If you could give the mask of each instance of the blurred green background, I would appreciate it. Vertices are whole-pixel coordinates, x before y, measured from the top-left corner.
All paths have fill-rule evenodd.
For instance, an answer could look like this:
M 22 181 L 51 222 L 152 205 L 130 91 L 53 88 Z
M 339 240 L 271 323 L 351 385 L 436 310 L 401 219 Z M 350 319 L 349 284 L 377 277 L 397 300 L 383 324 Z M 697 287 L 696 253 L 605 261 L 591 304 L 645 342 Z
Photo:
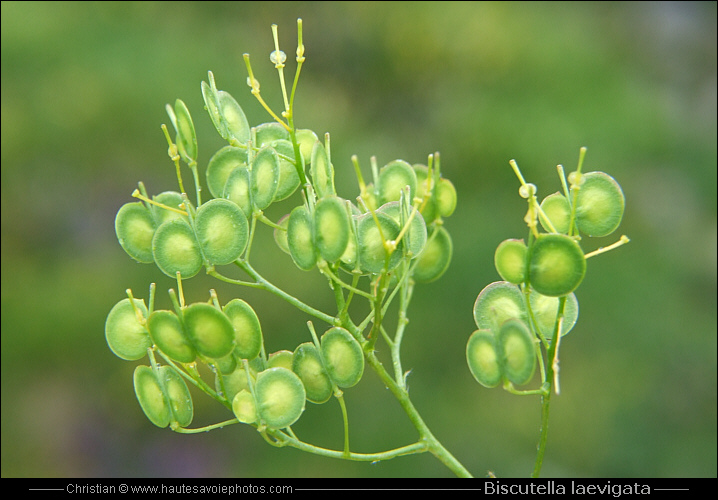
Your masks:
M 620 182 L 628 199 L 621 233 L 583 245 L 589 250 L 612 243 L 622 233 L 631 236 L 631 244 L 589 261 L 587 276 L 577 293 L 581 309 L 578 325 L 561 345 L 561 396 L 553 398 L 544 476 L 631 477 L 716 477 L 716 3 L 630 3 L 277 2 L 185 3 L 2 2 L 2 470 L 2 477 L 164 476 L 175 477 L 389 476 L 444 477 L 451 473 L 429 454 L 374 464 L 344 462 L 268 446 L 251 427 L 237 425 L 199 435 L 180 435 L 154 427 L 142 414 L 132 388 L 133 364 L 111 354 L 104 340 L 104 318 L 128 287 L 145 299 L 150 281 L 158 284 L 158 307 L 170 307 L 165 290 L 176 285 L 152 266 L 135 264 L 117 244 L 113 216 L 142 179 L 151 193 L 177 188 L 160 123 L 169 123 L 163 105 L 181 97 L 192 111 L 198 131 L 201 166 L 222 143 L 203 110 L 200 83 L 212 69 L 219 87 L 233 93 L 254 125 L 270 120 L 248 91 L 242 53 L 249 52 L 265 98 L 278 109 L 281 105 L 275 71 L 267 59 L 272 47 L 270 24 L 277 22 L 292 76 L 297 17 L 303 17 L 306 58 L 297 98 L 297 126 L 330 133 L 339 194 L 354 199 L 358 190 L 349 158 L 356 153 L 367 173 L 372 154 L 383 164 L 398 157 L 415 164 L 440 150 L 442 171 L 457 187 L 460 205 L 446 223 L 455 240 L 452 266 L 440 281 L 417 288 L 403 350 L 412 398 L 434 433 L 474 475 L 528 476 L 532 470 L 540 416 L 539 400 L 479 387 L 465 366 L 465 344 L 474 327 L 471 308 L 479 290 L 497 278 L 492 255 L 500 240 L 525 237 L 524 204 L 508 161 L 514 157 L 542 197 L 561 188 L 554 169 L 558 162 L 574 170 L 580 145 L 589 147 L 584 171 L 605 170 Z M 373 373 L 368 371 L 360 384 L 346 393 L 354 451 L 373 452 L 414 442 L 417 433 Z M 188 301 L 206 300 L 208 288 L 216 288 L 223 303 L 238 295 L 251 303 L 261 318 L 268 350 L 291 349 L 308 338 L 305 317 L 274 296 L 233 288 L 199 275 L 184 285 Z M 267 252 L 253 252 L 257 267 L 272 280 L 318 307 L 331 311 L 332 297 L 321 277 L 299 271 L 274 247 L 266 230 Z M 339 405 L 311 405 L 293 429 L 305 440 L 333 448 L 343 446 Z M 231 417 L 209 398 L 197 396 L 195 427 Z M 286 202 L 268 213 L 276 218 L 293 206 Z

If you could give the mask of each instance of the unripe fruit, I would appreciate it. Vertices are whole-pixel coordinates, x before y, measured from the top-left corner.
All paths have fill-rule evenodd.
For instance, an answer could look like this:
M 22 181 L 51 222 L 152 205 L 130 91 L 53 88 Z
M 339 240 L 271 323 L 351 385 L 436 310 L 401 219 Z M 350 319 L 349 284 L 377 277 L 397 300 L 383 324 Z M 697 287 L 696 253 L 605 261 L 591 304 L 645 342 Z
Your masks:
M 544 295 L 556 297 L 570 293 L 578 287 L 584 277 L 586 269 L 586 262 L 583 252 L 576 241 L 568 236 L 559 234 L 540 234 L 529 250 L 529 283 L 538 292 Z

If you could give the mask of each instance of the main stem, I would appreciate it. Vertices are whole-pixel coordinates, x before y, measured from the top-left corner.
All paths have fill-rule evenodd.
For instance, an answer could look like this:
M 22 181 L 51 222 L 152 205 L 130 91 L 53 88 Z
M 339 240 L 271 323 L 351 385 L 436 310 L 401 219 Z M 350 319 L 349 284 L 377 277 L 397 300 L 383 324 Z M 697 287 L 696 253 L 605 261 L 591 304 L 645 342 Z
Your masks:
M 467 469 L 437 440 L 423 420 L 411 401 L 407 392 L 397 384 L 385 369 L 373 351 L 365 352 L 365 357 L 368 363 L 379 376 L 398 401 L 417 430 L 420 435 L 420 441 L 426 443 L 427 450 L 459 477 L 473 477 Z

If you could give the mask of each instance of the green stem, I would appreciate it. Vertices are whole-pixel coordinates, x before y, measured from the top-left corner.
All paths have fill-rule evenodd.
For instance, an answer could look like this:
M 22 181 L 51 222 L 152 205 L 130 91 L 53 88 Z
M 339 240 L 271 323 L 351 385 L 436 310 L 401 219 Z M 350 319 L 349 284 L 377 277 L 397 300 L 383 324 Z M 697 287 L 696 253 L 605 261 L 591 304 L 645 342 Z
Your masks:
M 546 378 L 542 386 L 543 393 L 541 399 L 542 413 L 540 435 L 539 442 L 537 448 L 537 455 L 532 477 L 539 478 L 547 443 L 550 403 L 552 388 L 554 382 L 556 349 L 559 343 L 561 321 L 559 319 L 563 317 L 566 300 L 566 296 L 559 297 L 559 304 L 556 323 L 554 329 L 553 336 L 547 354 Z
M 412 423 L 419 433 L 420 437 L 419 443 L 423 443 L 428 451 L 459 477 L 472 477 L 467 469 L 439 442 L 431 432 L 412 403 L 406 390 L 398 385 L 388 373 L 372 351 L 365 351 L 365 357 L 368 363 L 379 376 L 387 388 L 391 391 L 402 407 Z
M 331 450 L 306 443 L 281 431 L 267 431 L 267 434 L 277 440 L 270 443 L 277 447 L 289 446 L 307 452 L 326 457 L 344 459 L 355 461 L 376 462 L 390 459 L 405 455 L 422 453 L 429 451 L 426 442 L 420 441 L 409 445 L 384 452 L 372 453 L 359 453 L 351 452 L 347 454 L 343 451 Z
M 336 318 L 314 308 L 308 305 L 269 282 L 254 269 L 248 262 L 242 261 L 236 261 L 236 264 L 256 281 L 250 286 L 263 289 L 276 295 L 288 302 L 298 309 L 327 323 L 334 326 L 339 326 Z M 247 282 L 241 282 L 243 285 Z

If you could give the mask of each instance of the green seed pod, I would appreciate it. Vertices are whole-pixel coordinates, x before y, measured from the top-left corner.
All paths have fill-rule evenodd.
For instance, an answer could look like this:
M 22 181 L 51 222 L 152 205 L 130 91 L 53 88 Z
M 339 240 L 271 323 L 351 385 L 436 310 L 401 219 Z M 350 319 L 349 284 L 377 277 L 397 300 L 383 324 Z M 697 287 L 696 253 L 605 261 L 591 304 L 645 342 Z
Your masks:
M 314 240 L 313 218 L 305 206 L 299 206 L 294 208 L 290 214 L 287 229 L 287 243 L 292 259 L 299 268 L 306 271 L 310 270 L 316 265 L 317 255 Z
M 259 151 L 253 160 L 250 173 L 250 183 L 252 200 L 253 204 L 257 209 L 262 210 L 266 209 L 273 201 L 276 193 L 279 180 L 280 167 L 277 155 L 273 148 L 269 147 L 265 147 Z
M 622 219 L 625 205 L 625 199 L 620 185 L 610 176 L 603 172 L 591 172 L 582 175 L 582 181 L 576 199 L 576 223 L 579 230 L 590 236 L 607 236 L 617 229 Z
M 312 185 L 318 198 L 322 198 L 328 195 L 336 195 L 334 184 L 334 172 L 333 167 L 329 160 L 325 147 L 320 141 L 315 141 L 311 155 L 311 165 L 310 169 L 312 181 Z
M 251 360 L 255 358 L 259 355 L 263 341 L 263 337 L 260 322 L 253 308 L 247 303 L 240 299 L 233 299 L 224 306 L 223 311 L 230 321 L 234 331 L 234 341 L 235 343 L 234 352 L 239 358 L 244 359 Z
M 135 392 L 139 403 L 143 411 L 149 420 L 155 425 L 161 428 L 167 427 L 171 420 L 172 416 L 170 407 L 164 393 L 163 388 L 156 374 L 151 367 L 142 365 L 136 367 L 133 378 Z
M 526 322 L 528 317 L 525 303 L 523 295 L 518 286 L 504 281 L 499 281 L 487 285 L 479 294 L 475 302 L 473 311 L 475 322 L 478 328 L 482 330 L 493 330 L 498 328 L 502 324 L 509 319 L 518 319 Z
M 546 197 L 541 203 L 540 207 L 543 211 L 539 213 L 539 220 L 543 228 L 549 232 L 553 232 L 546 219 L 547 217 L 556 232 L 566 235 L 569 231 L 571 211 L 569 203 L 563 194 L 556 192 Z
M 553 336 L 558 310 L 559 302 L 559 298 L 542 295 L 532 289 L 529 298 L 532 310 L 538 329 L 546 339 L 551 339 Z M 574 326 L 577 320 L 579 311 L 578 302 L 574 293 L 571 293 L 566 296 L 566 300 L 561 331 L 561 336 L 566 335 Z
M 186 335 L 180 320 L 173 312 L 166 310 L 157 310 L 152 313 L 148 320 L 148 327 L 152 341 L 161 351 L 173 360 L 183 363 L 188 363 L 193 362 L 196 358 L 197 353 Z
M 281 350 L 270 354 L 267 363 L 267 368 L 275 368 L 279 367 L 284 368 L 291 370 L 293 362 L 293 352 L 286 350 Z
M 377 186 L 378 198 L 378 202 L 382 205 L 388 202 L 394 201 L 398 201 L 401 197 L 402 190 L 408 185 L 410 188 L 410 199 L 412 199 L 417 191 L 417 180 L 416 175 L 412 167 L 406 162 L 402 160 L 396 160 L 389 163 L 380 169 Z
M 379 226 L 370 212 L 357 217 L 356 222 L 359 267 L 363 273 L 378 273 L 384 270 L 389 271 L 396 267 L 401 260 L 402 254 L 401 248 L 397 247 L 389 257 L 383 241 L 395 241 L 400 231 L 399 225 L 389 216 L 380 212 L 375 212 Z
M 327 372 L 332 381 L 339 387 L 346 388 L 356 385 L 362 377 L 364 368 L 364 356 L 359 342 L 345 329 L 340 327 L 333 327 L 323 334 L 320 347 L 321 355 Z
M 194 232 L 188 223 L 182 219 L 174 219 L 166 222 L 159 226 L 152 240 L 152 246 L 155 263 L 168 276 L 175 278 L 178 270 L 183 278 L 189 278 L 197 274 L 203 265 L 203 258 Z
M 242 108 L 230 94 L 224 91 L 217 91 L 217 99 L 219 111 L 229 137 L 224 138 L 228 140 L 232 138 L 245 145 L 250 138 L 250 127 Z
M 182 100 L 177 99 L 175 104 L 174 113 L 174 117 L 170 116 L 177 133 L 176 140 L 178 151 L 185 162 L 189 163 L 197 160 L 198 150 L 195 128 L 188 108 Z
M 300 180 L 295 163 L 283 157 L 291 158 L 295 158 L 293 146 L 291 142 L 283 140 L 279 140 L 271 143 L 271 147 L 273 147 L 278 154 L 279 166 L 279 177 L 277 186 L 277 190 L 275 194 L 274 201 L 280 201 L 286 199 L 296 191 L 300 184 Z
M 290 135 L 286 128 L 277 122 L 269 122 L 258 125 L 255 129 L 256 146 L 260 148 L 278 140 L 284 140 L 289 141 Z
M 429 236 L 425 248 L 417 258 L 417 262 L 414 268 L 413 275 L 414 280 L 418 282 L 428 283 L 441 277 L 448 268 L 450 263 L 453 251 L 453 244 L 450 236 L 447 230 L 443 226 L 439 226 L 434 229 L 434 234 Z
M 251 394 L 246 388 L 236 393 L 232 400 L 232 406 L 233 412 L 238 420 L 243 423 L 252 424 L 257 421 L 257 417 L 256 404 Z
M 232 170 L 238 167 L 247 166 L 247 154 L 245 149 L 229 146 L 225 146 L 216 152 L 209 161 L 206 172 L 207 184 L 210 192 L 214 198 L 221 198 L 223 194 L 227 180 Z
M 145 326 L 140 323 L 129 298 L 125 298 L 113 306 L 106 319 L 105 330 L 106 341 L 113 353 L 122 359 L 129 360 L 139 360 L 147 354 L 147 350 L 152 344 L 149 334 Z M 148 312 L 143 300 L 134 299 L 135 306 L 146 319 Z
M 418 256 L 424 248 L 427 241 L 427 231 L 426 224 L 421 213 L 417 212 L 411 220 L 409 228 L 405 233 L 403 237 L 404 247 L 414 257 Z M 400 202 L 390 202 L 383 205 L 377 210 L 389 216 L 401 227 L 403 227 L 404 218 L 409 218 L 413 209 L 410 209 L 408 213 L 402 216 Z
M 154 196 L 153 197 L 154 201 L 175 209 L 184 210 L 184 208 L 179 208 L 184 202 L 180 193 L 172 191 L 167 191 Z M 174 211 L 168 210 L 152 204 L 152 212 L 157 226 L 169 220 L 187 218 L 187 217 Z
M 258 374 L 255 386 L 256 408 L 259 419 L 271 429 L 280 429 L 290 426 L 298 420 L 305 408 L 306 393 L 301 379 L 289 369 L 279 367 L 277 368 L 270 368 Z
M 555 297 L 568 294 L 575 290 L 581 282 L 585 274 L 586 268 L 586 261 L 582 250 L 574 239 L 565 235 L 557 234 L 540 234 L 529 250 L 529 281 L 531 286 L 541 294 Z
M 202 205 L 197 211 L 195 221 L 196 236 L 204 257 L 211 263 L 217 265 L 226 265 L 238 259 L 246 247 L 249 236 L 249 225 L 244 213 L 237 205 L 228 200 L 214 199 Z
M 183 309 L 183 321 L 187 337 L 198 353 L 209 358 L 220 358 L 230 353 L 234 348 L 235 332 L 231 321 L 223 312 L 206 303 L 195 303 Z
M 295 135 L 296 139 L 299 144 L 300 148 L 300 153 L 304 159 L 311 159 L 311 157 L 315 143 L 318 141 L 318 137 L 315 132 L 309 129 L 297 129 Z
M 185 427 L 190 424 L 193 418 L 193 405 L 190 393 L 183 379 L 170 366 L 162 366 L 155 370 L 148 366 L 138 366 L 135 370 L 133 378 L 136 396 L 144 413 L 152 423 L 162 428 L 167 427 L 172 421 L 181 427 Z
M 201 81 L 201 88 L 206 109 L 215 127 L 222 137 L 226 140 L 229 136 L 219 111 L 219 106 L 216 89 L 214 88 L 204 81 Z M 214 84 L 213 78 L 211 72 L 209 72 L 210 80 Z
M 156 225 L 152 214 L 142 202 L 131 202 L 123 205 L 116 215 L 115 224 L 116 235 L 121 246 L 130 257 L 139 262 L 144 263 L 151 263 L 155 260 L 152 255 L 152 240 L 156 229 Z
M 528 249 L 523 240 L 513 239 L 507 239 L 498 245 L 495 255 L 495 266 L 499 274 L 504 280 L 516 284 L 524 283 L 526 276 L 526 264 Z
M 314 344 L 308 342 L 299 345 L 294 352 L 292 364 L 292 371 L 298 375 L 304 385 L 306 393 L 306 397 L 308 401 L 319 404 L 323 403 L 329 400 L 333 391 L 331 380 L 324 366 L 320 355 Z
M 252 214 L 253 210 L 251 191 L 250 171 L 247 166 L 240 166 L 232 170 L 227 178 L 224 188 L 222 196 L 235 204 L 240 208 L 247 218 Z
M 466 351 L 467 363 L 472 374 L 477 381 L 482 385 L 488 388 L 496 387 L 499 383 L 502 377 L 502 369 L 496 349 L 495 339 L 493 333 L 489 330 L 478 330 L 473 332 L 468 341 Z
M 503 374 L 506 379 L 516 385 L 523 385 L 529 382 L 533 376 L 536 366 L 536 358 L 535 339 L 524 322 L 516 319 L 510 319 L 501 325 L 498 335 L 498 342 L 502 356 L 501 361 Z
M 277 225 L 284 229 L 275 228 L 273 233 L 275 241 L 278 247 L 285 253 L 290 254 L 290 252 L 288 244 L 287 229 L 289 221 L 289 214 L 286 214 L 277 221 Z
M 434 196 L 437 210 L 442 217 L 448 217 L 453 214 L 457 204 L 457 194 L 454 185 L 448 179 L 440 178 L 435 188 Z
M 172 421 L 176 422 L 181 427 L 186 427 L 193 421 L 193 404 L 190 392 L 183 378 L 173 369 L 169 366 L 161 366 L 159 370 L 158 376 L 162 381 L 168 399 L 172 417 Z
M 318 201 L 314 209 L 314 245 L 324 260 L 334 262 L 341 258 L 347 247 L 351 233 L 350 221 L 344 201 L 336 196 L 326 196 Z

